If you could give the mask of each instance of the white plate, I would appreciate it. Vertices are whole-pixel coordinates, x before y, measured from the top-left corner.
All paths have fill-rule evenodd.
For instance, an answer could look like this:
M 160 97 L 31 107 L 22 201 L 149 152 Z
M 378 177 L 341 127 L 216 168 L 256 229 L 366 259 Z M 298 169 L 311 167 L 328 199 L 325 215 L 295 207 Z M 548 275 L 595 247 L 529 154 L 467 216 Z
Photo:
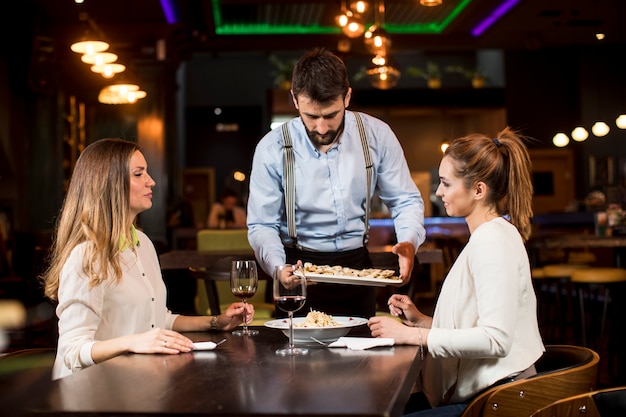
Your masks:
M 322 274 L 306 273 L 306 278 L 316 282 L 342 284 L 359 285 L 383 287 L 389 285 L 402 283 L 402 279 L 392 279 L 368 277 L 348 276 L 339 276 Z
M 294 343 L 317 343 L 311 338 L 315 338 L 323 342 L 330 343 L 345 335 L 354 327 L 366 324 L 368 320 L 364 318 L 357 317 L 337 316 L 333 316 L 334 320 L 339 323 L 339 326 L 319 327 L 294 327 Z M 289 338 L 289 323 L 287 318 L 273 320 L 266 322 L 265 326 L 270 328 L 282 330 L 285 335 Z M 297 317 L 293 319 L 294 325 L 305 321 L 306 317 Z
M 217 345 L 216 343 L 212 342 L 208 341 L 210 342 L 197 342 L 193 343 L 194 347 L 194 350 L 213 350 Z

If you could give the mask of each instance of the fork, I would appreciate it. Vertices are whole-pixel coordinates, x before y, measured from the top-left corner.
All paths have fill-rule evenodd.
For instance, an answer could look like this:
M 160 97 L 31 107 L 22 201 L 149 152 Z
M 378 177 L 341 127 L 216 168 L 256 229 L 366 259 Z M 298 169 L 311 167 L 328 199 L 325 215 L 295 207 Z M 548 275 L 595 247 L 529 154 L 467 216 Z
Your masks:
M 319 340 L 316 338 L 311 336 L 310 338 L 321 345 L 326 346 L 328 346 L 328 344 L 324 342 Z

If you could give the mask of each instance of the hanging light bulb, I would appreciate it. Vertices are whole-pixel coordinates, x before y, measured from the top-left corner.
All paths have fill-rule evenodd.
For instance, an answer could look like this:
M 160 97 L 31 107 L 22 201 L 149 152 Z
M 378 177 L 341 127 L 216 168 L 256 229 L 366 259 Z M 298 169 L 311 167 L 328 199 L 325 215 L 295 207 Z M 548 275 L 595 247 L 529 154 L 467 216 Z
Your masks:
M 379 66 L 384 66 L 387 60 L 386 59 L 385 55 L 377 55 L 373 57 L 371 61 L 374 65 Z
M 600 137 L 606 136 L 609 132 L 610 128 L 605 122 L 601 121 L 596 121 L 592 127 L 592 132 L 595 136 Z
M 571 133 L 571 135 L 572 139 L 578 142 L 580 142 L 584 141 L 588 138 L 589 134 L 587 130 L 583 127 L 579 126 L 574 129 Z
M 365 31 L 363 20 L 359 16 L 355 14 L 350 11 L 346 11 L 345 14 L 346 17 L 344 26 L 340 24 L 343 32 L 347 37 L 354 38 L 360 37 Z
M 108 52 L 99 52 L 101 53 L 86 54 L 81 57 L 81 61 L 87 64 L 96 65 L 102 65 L 115 62 L 119 58 L 116 54 Z
M 378 5 L 375 11 L 375 24 L 370 27 L 364 34 L 364 43 L 369 52 L 376 55 L 385 55 L 391 46 L 391 40 L 388 34 L 384 29 L 384 22 L 385 6 L 383 0 L 379 0 Z
M 361 15 L 362 15 L 367 11 L 369 7 L 369 3 L 365 1 L 354 1 L 350 3 L 350 9 Z
M 74 43 L 70 46 L 71 50 L 77 53 L 84 54 L 92 54 L 105 51 L 109 48 L 109 44 L 104 41 L 92 39 L 84 39 Z
M 99 31 L 95 23 L 89 17 L 86 13 L 82 13 L 78 16 L 84 29 L 84 33 L 78 41 L 73 43 L 70 47 L 72 51 L 82 54 L 92 54 L 105 51 L 109 48 L 109 43 L 101 39 L 101 36 L 97 35 Z
M 558 147 L 564 147 L 568 145 L 569 143 L 569 139 L 567 135 L 561 132 L 558 132 L 553 138 L 553 144 Z
M 392 88 L 397 85 L 401 75 L 400 71 L 395 66 L 388 64 L 380 66 L 375 66 L 366 70 L 366 74 L 369 80 L 373 87 L 384 90 Z
M 377 27 L 376 25 L 372 25 L 364 35 L 364 43 L 370 53 L 378 55 L 379 54 L 384 54 L 388 51 L 391 46 L 391 40 L 387 32 L 381 27 Z
M 618 116 L 616 120 L 616 126 L 621 129 L 626 129 L 626 114 L 622 114 Z
M 133 83 L 122 82 L 104 87 L 100 92 L 98 98 L 99 102 L 106 104 L 131 104 L 147 96 L 146 92 L 139 89 L 139 86 Z
M 431 7 L 437 6 L 442 4 L 442 0 L 420 0 L 420 4 L 424 6 Z
M 114 75 L 125 71 L 126 67 L 124 65 L 115 63 L 108 63 L 110 64 L 95 65 L 91 67 L 91 70 L 96 73 L 100 73 L 104 78 L 112 78 Z
M 450 143 L 447 141 L 443 141 L 440 146 L 440 149 L 442 153 L 445 153 L 446 149 L 450 146 Z

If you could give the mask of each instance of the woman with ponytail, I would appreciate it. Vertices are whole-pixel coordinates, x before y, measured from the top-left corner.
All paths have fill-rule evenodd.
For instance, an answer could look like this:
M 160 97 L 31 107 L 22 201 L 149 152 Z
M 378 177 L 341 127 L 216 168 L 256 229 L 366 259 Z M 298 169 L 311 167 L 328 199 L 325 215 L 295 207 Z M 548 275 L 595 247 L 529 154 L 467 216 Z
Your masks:
M 368 323 L 373 337 L 393 337 L 397 344 L 417 344 L 424 354 L 424 362 L 418 383 L 422 390 L 412 396 L 405 410 L 407 416 L 459 416 L 475 396 L 494 385 L 535 375 L 534 363 L 544 351 L 536 314 L 536 299 L 531 279 L 529 260 L 524 243 L 530 237 L 533 193 L 530 158 L 522 137 L 510 128 L 506 128 L 494 137 L 474 133 L 454 140 L 446 150 L 439 167 L 440 183 L 435 194 L 442 199 L 447 215 L 455 217 L 464 217 L 469 227 L 470 239 L 457 258 L 445 279 L 432 317 L 422 314 L 407 295 L 393 294 L 388 302 L 391 314 L 402 319 L 402 323 L 389 317 L 372 317 Z

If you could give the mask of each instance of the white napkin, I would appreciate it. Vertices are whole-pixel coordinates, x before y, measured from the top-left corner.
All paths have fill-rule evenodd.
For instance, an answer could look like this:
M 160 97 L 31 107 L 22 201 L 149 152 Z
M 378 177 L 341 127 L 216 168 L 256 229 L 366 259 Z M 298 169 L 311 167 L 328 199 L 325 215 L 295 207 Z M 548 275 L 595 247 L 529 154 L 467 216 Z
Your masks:
M 394 338 L 377 338 L 355 337 L 340 337 L 339 339 L 332 343 L 327 346 L 332 347 L 346 347 L 353 350 L 362 350 L 380 346 L 394 346 Z
M 194 344 L 193 342 L 194 348 L 194 350 L 213 350 L 217 345 L 216 343 L 212 342 L 195 342 Z

